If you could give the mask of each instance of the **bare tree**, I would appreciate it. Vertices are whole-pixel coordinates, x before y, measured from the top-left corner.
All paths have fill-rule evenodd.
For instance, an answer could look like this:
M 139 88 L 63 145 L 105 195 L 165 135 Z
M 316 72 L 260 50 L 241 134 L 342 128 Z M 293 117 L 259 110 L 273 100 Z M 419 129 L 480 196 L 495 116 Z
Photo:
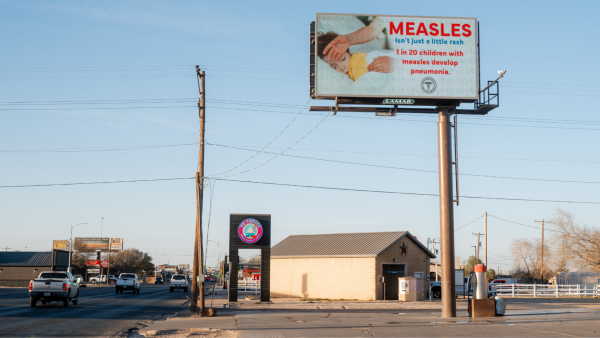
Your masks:
M 526 278 L 537 278 L 542 276 L 542 268 L 541 264 L 542 250 L 542 246 L 541 239 L 518 239 L 514 238 L 511 243 L 511 251 L 515 260 L 515 265 L 519 267 L 523 266 L 525 267 L 524 274 Z M 544 272 L 543 276 L 549 276 L 552 272 L 549 266 L 548 262 L 550 262 L 552 256 L 549 243 L 544 243 L 543 253 L 544 251 L 544 259 L 547 259 L 546 263 L 543 268 Z
M 576 224 L 574 215 L 570 212 L 563 209 L 557 208 L 555 212 L 555 216 L 552 221 L 555 227 L 552 239 L 561 249 L 560 259 L 564 269 L 570 264 L 580 269 L 590 268 L 595 271 L 600 271 L 600 230 L 583 224 Z
M 85 248 L 79 244 L 75 244 L 73 249 L 73 253 L 71 262 L 71 266 L 78 269 L 85 269 L 87 266 L 87 261 L 95 258 L 95 252 L 85 251 Z

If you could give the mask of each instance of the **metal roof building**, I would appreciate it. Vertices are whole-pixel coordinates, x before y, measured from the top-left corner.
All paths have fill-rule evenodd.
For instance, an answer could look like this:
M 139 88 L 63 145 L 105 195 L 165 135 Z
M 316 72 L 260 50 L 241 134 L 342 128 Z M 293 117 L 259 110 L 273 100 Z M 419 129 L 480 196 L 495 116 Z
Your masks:
M 55 250 L 46 252 L 0 252 L 0 286 L 23 286 L 32 279 L 37 278 L 40 272 L 46 270 L 66 270 L 68 266 L 68 262 L 69 252 L 61 250 Z
M 285 297 L 376 300 L 383 299 L 398 299 L 398 277 L 411 277 L 424 278 L 426 290 L 428 290 L 429 269 L 429 259 L 436 257 L 426 247 L 407 231 L 390 232 L 351 233 L 312 235 L 292 235 L 271 248 L 271 297 Z

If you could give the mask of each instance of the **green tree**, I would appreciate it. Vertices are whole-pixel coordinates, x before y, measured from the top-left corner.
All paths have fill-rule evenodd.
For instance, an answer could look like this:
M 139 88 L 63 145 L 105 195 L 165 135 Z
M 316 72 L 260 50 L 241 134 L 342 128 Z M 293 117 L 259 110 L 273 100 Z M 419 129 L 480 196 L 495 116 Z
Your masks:
M 465 268 L 465 276 L 468 276 L 469 273 L 473 271 L 473 266 L 477 264 L 482 264 L 482 261 L 477 259 L 475 256 L 470 256 L 467 261 L 467 264 Z
M 488 283 L 492 281 L 497 278 L 497 275 L 494 269 L 488 269 L 487 271 L 487 275 Z

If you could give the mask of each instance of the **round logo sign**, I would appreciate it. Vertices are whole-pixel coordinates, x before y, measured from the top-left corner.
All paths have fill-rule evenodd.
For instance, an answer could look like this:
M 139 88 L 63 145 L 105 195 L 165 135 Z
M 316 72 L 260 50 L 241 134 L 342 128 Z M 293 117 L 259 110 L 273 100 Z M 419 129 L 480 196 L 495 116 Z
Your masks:
M 433 78 L 429 77 L 425 77 L 424 79 L 423 77 L 421 84 L 422 91 L 428 94 L 432 94 L 436 89 L 437 88 L 437 84 L 435 80 Z
M 244 243 L 251 244 L 258 242 L 262 236 L 263 232 L 262 226 L 258 220 L 252 218 L 248 218 L 241 222 L 238 228 L 238 233 L 239 237 Z

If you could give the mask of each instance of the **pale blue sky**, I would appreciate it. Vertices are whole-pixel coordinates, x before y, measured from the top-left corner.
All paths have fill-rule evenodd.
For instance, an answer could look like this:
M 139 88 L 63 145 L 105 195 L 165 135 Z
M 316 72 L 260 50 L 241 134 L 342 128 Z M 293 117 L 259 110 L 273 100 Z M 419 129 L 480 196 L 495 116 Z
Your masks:
M 482 81 L 496 79 L 498 69 L 508 70 L 501 87 L 501 107 L 487 116 L 459 118 L 460 169 L 461 173 L 599 182 L 600 153 L 597 149 L 600 120 L 594 105 L 600 89 L 598 83 L 597 2 L 506 1 L 492 3 L 451 1 L 404 2 L 374 1 L 231 2 L 191 1 L 152 2 L 0 1 L 0 24 L 2 39 L 0 54 L 0 185 L 36 184 L 189 177 L 197 171 L 197 145 L 132 150 L 72 152 L 5 152 L 9 150 L 54 149 L 188 144 L 198 141 L 197 85 L 192 65 L 201 64 L 207 73 L 207 141 L 216 144 L 262 148 L 286 126 L 308 101 L 308 32 L 316 12 L 475 17 L 481 22 Z M 195 218 L 195 194 L 193 181 L 0 189 L 0 246 L 25 250 L 49 250 L 51 239 L 67 239 L 69 225 L 87 221 L 73 232 L 76 237 L 100 236 L 100 217 L 104 217 L 104 236 L 124 237 L 125 246 L 163 255 L 160 262 L 191 263 Z M 209 238 L 221 242 L 221 254 L 227 250 L 228 213 L 271 213 L 273 218 L 273 244 L 292 234 L 409 230 L 423 241 L 439 236 L 438 197 L 332 191 L 216 181 Z M 328 118 L 288 154 L 407 168 L 437 170 L 436 116 L 411 115 L 379 119 L 369 114 L 342 114 Z M 231 178 L 243 180 L 437 194 L 438 174 L 368 167 L 285 157 L 279 157 L 258 169 Z M 461 176 L 461 195 L 600 202 L 596 184 L 529 181 Z M 596 226 L 600 205 L 481 200 L 464 198 L 455 210 L 456 229 L 485 213 L 536 227 L 535 219 L 551 218 L 557 206 L 579 214 L 578 220 Z M 538 230 L 489 218 L 490 267 L 512 267 L 508 249 L 511 237 L 540 237 Z M 208 146 L 206 152 L 206 175 L 227 171 L 249 157 L 253 152 Z M 322 121 L 322 115 L 301 115 L 271 146 L 286 149 Z M 456 254 L 464 261 L 472 252 L 477 239 L 469 233 L 483 230 L 481 219 L 456 233 Z M 274 156 L 261 153 L 235 172 L 251 168 Z M 90 104 L 94 100 L 156 100 L 114 104 Z M 217 245 L 209 243 L 209 266 L 216 262 Z M 56 104 L 48 101 L 84 101 L 88 104 Z M 207 188 L 204 225 L 208 222 L 209 192 Z M 522 118 L 570 120 L 566 122 L 529 120 Z M 28 102 L 10 106 L 6 102 Z M 329 104 L 312 101 L 309 105 Z

